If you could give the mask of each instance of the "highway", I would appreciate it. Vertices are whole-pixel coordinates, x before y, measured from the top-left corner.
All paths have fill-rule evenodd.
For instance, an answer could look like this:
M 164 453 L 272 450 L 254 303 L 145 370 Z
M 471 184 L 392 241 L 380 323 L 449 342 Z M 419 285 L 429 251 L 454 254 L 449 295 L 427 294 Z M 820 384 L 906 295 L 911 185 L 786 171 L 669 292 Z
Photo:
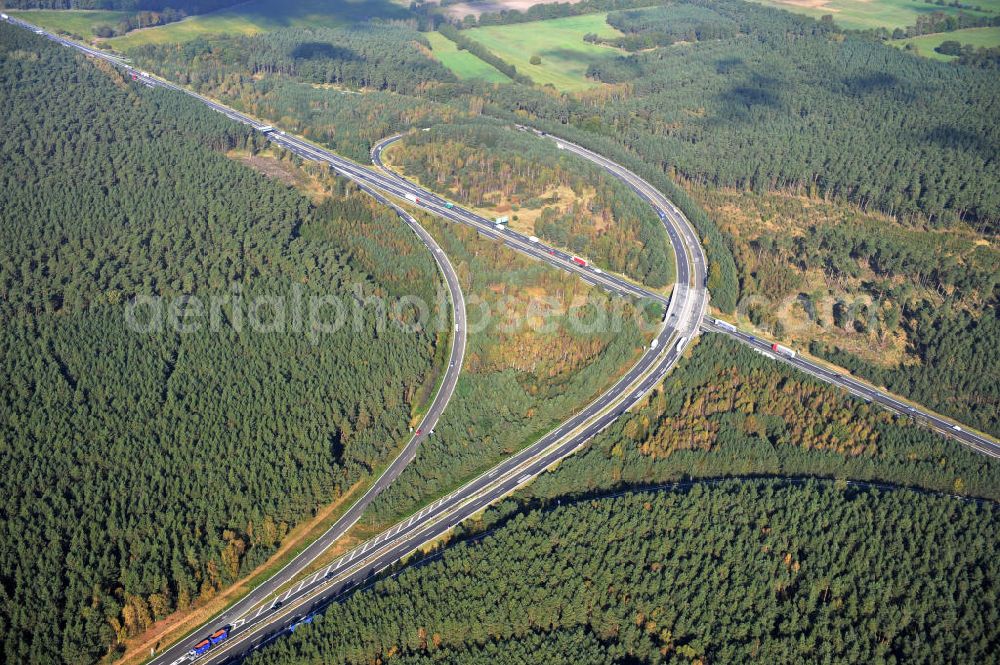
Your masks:
M 444 200 L 396 176 L 368 168 L 271 127 L 235 110 L 135 68 L 121 58 L 41 30 L 46 38 L 122 68 L 139 84 L 174 90 L 194 97 L 216 111 L 265 133 L 271 142 L 309 160 L 326 163 L 340 175 L 357 183 L 363 190 L 392 205 L 438 258 L 444 253 L 408 213 L 383 197 L 394 197 L 452 221 L 473 226 L 484 236 L 500 241 L 516 251 L 575 274 L 587 282 L 622 297 L 650 298 L 668 306 L 659 334 L 634 367 L 611 388 L 553 432 L 505 462 L 351 552 L 276 598 L 271 596 L 299 574 L 355 522 L 367 504 L 410 462 L 421 437 L 427 435 L 454 385 L 461 362 L 452 362 L 453 370 L 420 427 L 424 434 L 415 436 L 365 496 L 337 523 L 278 573 L 220 615 L 154 657 L 151 662 L 162 665 L 195 661 L 213 663 L 240 658 L 257 645 L 296 621 L 296 614 L 323 602 L 396 561 L 424 543 L 434 539 L 490 503 L 516 490 L 550 465 L 572 453 L 661 382 L 679 356 L 679 351 L 696 335 L 707 304 L 703 258 L 691 264 L 687 257 L 703 257 L 694 231 L 676 208 L 659 203 L 652 187 L 616 164 L 609 169 L 655 206 L 677 255 L 677 280 L 671 298 L 647 290 L 615 275 L 610 275 L 593 266 L 576 264 L 563 250 L 495 229 L 495 223 L 456 206 L 446 206 Z M 193 646 L 220 626 L 231 626 L 228 638 L 200 657 L 189 652 Z M 459 314 L 460 291 L 454 307 L 464 333 L 464 306 Z M 452 358 L 464 351 L 464 342 L 453 347 Z M 18 20 L 11 21 L 39 33 L 40 29 Z
M 685 219 L 676 209 L 658 210 L 678 257 L 677 264 L 678 281 L 671 299 L 645 290 L 619 277 L 573 263 L 569 254 L 516 234 L 497 234 L 494 223 L 458 206 L 446 206 L 443 200 L 393 174 L 379 174 L 290 136 L 268 132 L 273 141 L 303 157 L 329 163 L 340 174 L 416 205 L 454 222 L 470 225 L 489 237 L 504 240 L 512 249 L 575 273 L 590 282 L 620 296 L 641 295 L 667 304 L 665 322 L 655 342 L 616 384 L 550 434 L 459 489 L 399 523 L 281 594 L 247 612 L 242 602 L 238 612 L 231 611 L 159 655 L 153 662 L 165 665 L 190 660 L 187 649 L 223 622 L 231 626 L 230 638 L 200 658 L 198 662 L 217 663 L 237 659 L 334 598 L 396 562 L 425 543 L 435 539 L 487 505 L 512 492 L 555 463 L 574 452 L 658 385 L 679 357 L 679 351 L 697 332 L 707 304 L 703 259 L 693 266 L 687 256 L 700 256 L 700 246 L 688 247 L 683 242 L 696 237 Z M 632 184 L 640 189 L 650 186 L 636 178 Z M 410 193 L 417 201 L 405 197 Z
M 211 620 L 210 626 L 222 626 L 254 609 L 304 570 L 336 542 L 356 523 L 373 500 L 396 480 L 409 463 L 415 458 L 418 447 L 432 432 L 455 390 L 465 355 L 467 336 L 466 308 L 458 277 L 447 256 L 433 238 L 410 214 L 375 191 L 361 184 L 360 187 L 381 203 L 392 208 L 431 252 L 446 282 L 452 307 L 452 319 L 454 326 L 448 362 L 436 394 L 413 434 L 403 448 L 367 490 L 334 524 L 278 571 L 252 591 Z M 160 656 L 170 662 L 184 662 L 191 647 L 211 631 L 200 627 Z
M 835 371 L 798 354 L 793 357 L 772 349 L 773 342 L 737 329 L 723 321 L 706 317 L 703 322 L 703 330 L 727 335 L 749 346 L 769 359 L 786 363 L 822 381 L 837 386 L 870 403 L 875 403 L 899 415 L 908 417 L 954 439 L 980 453 L 1000 459 L 1000 445 L 997 441 L 913 404 L 903 402 L 887 392 L 879 390 L 844 373 Z
M 449 206 L 439 197 L 393 174 L 372 170 L 288 134 L 270 128 L 245 115 L 199 95 L 193 95 L 215 110 L 265 132 L 272 142 L 306 159 L 328 163 L 337 173 L 358 183 L 366 191 L 391 196 L 455 222 L 472 226 L 485 236 L 503 242 L 514 250 L 578 275 L 589 283 L 622 297 L 650 298 L 667 306 L 665 321 L 654 343 L 615 385 L 546 437 L 449 495 L 335 561 L 274 599 L 269 596 L 307 566 L 331 542 L 325 537 L 303 557 L 298 557 L 279 574 L 237 605 L 155 657 L 152 662 L 161 665 L 191 662 L 216 663 L 238 658 L 333 597 L 392 564 L 421 545 L 436 538 L 488 504 L 514 491 L 551 465 L 575 451 L 659 384 L 678 359 L 680 350 L 696 335 L 707 304 L 703 255 L 695 234 L 684 216 L 645 182 L 616 164 L 610 170 L 656 207 L 677 257 L 677 281 L 670 299 L 591 266 L 574 264 L 571 254 L 506 230 L 498 232 L 493 222 L 457 206 Z M 192 646 L 221 625 L 231 625 L 229 638 L 198 659 L 188 653 Z M 111 59 L 143 84 L 190 92 Z M 441 253 L 437 245 L 427 244 L 436 255 Z M 580 149 L 582 156 L 593 155 Z
M 443 252 L 409 214 L 386 197 L 391 197 L 456 223 L 465 224 L 523 254 L 578 275 L 587 282 L 621 297 L 649 298 L 667 306 L 663 327 L 635 365 L 608 390 L 542 439 L 309 576 L 276 597 L 271 595 L 302 571 L 339 536 L 336 525 L 273 578 L 210 623 L 184 638 L 151 660 L 158 665 L 174 665 L 194 661 L 213 664 L 240 660 L 251 650 L 281 634 L 324 606 L 502 497 L 509 494 L 585 444 L 660 384 L 687 344 L 704 329 L 725 333 L 823 380 L 896 410 L 910 408 L 886 394 L 799 357 L 777 357 L 766 342 L 720 327 L 716 321 L 704 318 L 708 300 L 705 256 L 695 230 L 681 212 L 655 188 L 621 166 L 575 144 L 527 127 L 518 127 L 596 164 L 624 182 L 657 211 L 676 257 L 676 282 L 669 298 L 593 266 L 574 263 L 573 256 L 505 228 L 497 229 L 495 223 L 449 202 L 386 169 L 380 159 L 382 150 L 400 137 L 391 137 L 373 147 L 372 158 L 376 171 L 268 126 L 246 115 L 162 79 L 137 71 L 122 59 L 45 32 L 47 38 L 127 70 L 135 81 L 151 87 L 166 87 L 195 97 L 211 108 L 267 134 L 270 141 L 306 159 L 322 162 L 394 208 L 437 258 L 452 289 Z M 448 375 L 421 427 L 424 434 L 413 437 L 385 474 L 398 473 L 412 458 L 417 444 L 443 409 L 442 395 L 453 389 L 464 351 L 463 343 L 454 343 Z M 997 444 L 922 410 L 911 411 L 935 428 L 986 454 L 996 454 Z M 229 637 L 200 657 L 189 653 L 192 646 L 221 625 L 230 625 Z M 464 304 L 460 310 L 461 292 L 452 298 L 459 331 L 464 333 Z M 395 476 L 383 475 L 370 491 L 380 492 Z M 20 20 L 10 21 L 37 32 L 37 28 Z M 363 508 L 355 514 L 353 506 L 349 512 L 355 522 Z M 347 516 L 337 523 L 354 524 Z

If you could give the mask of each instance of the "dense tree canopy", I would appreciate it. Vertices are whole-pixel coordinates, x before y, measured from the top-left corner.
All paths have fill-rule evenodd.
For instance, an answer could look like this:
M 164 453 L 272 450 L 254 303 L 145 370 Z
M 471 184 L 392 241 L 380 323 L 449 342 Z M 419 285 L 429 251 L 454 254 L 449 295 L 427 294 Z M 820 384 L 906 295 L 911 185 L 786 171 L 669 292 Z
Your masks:
M 114 10 L 129 11 L 150 10 L 159 11 L 167 8 L 189 14 L 205 13 L 236 4 L 238 0 L 3 0 L 3 5 L 12 9 L 69 9 L 92 10 Z
M 923 215 L 944 225 L 959 217 L 993 231 L 1000 216 L 1000 195 L 994 186 L 1000 177 L 995 156 L 1000 146 L 993 110 L 1000 98 L 1000 83 L 988 73 L 924 60 L 873 42 L 836 33 L 827 25 L 747 3 L 691 1 L 662 9 L 663 21 L 650 20 L 648 30 L 669 24 L 672 12 L 691 12 L 690 4 L 717 12 L 720 31 L 736 22 L 741 27 L 738 35 L 701 41 L 682 48 L 661 48 L 591 67 L 591 74 L 602 81 L 631 84 L 631 96 L 600 114 L 600 122 L 608 124 L 638 152 L 708 183 L 757 189 L 795 188 L 828 196 L 838 196 L 897 215 Z
M 625 274 L 654 288 L 666 286 L 674 276 L 674 261 L 661 224 L 652 208 L 622 183 L 599 168 L 530 135 L 486 125 L 463 125 L 436 126 L 432 131 L 412 133 L 386 155 L 425 186 L 470 206 L 495 209 L 497 213 L 512 218 L 511 225 L 592 260 L 598 266 Z M 519 224 L 519 218 L 535 219 L 530 225 Z
M 995 534 L 1000 516 L 997 506 L 908 491 L 838 488 L 832 483 L 791 484 L 756 480 L 579 501 L 545 510 L 519 511 L 513 501 L 487 513 L 482 528 L 493 529 L 482 538 L 445 551 L 443 556 L 367 588 L 249 659 L 254 665 L 296 663 L 510 663 L 875 662 L 939 663 L 987 661 L 1000 645 L 998 610 L 992 590 L 1000 581 Z
M 526 491 L 537 496 L 552 497 L 634 484 L 655 483 L 688 477 L 709 478 L 736 475 L 810 475 L 822 477 L 864 479 L 1000 499 L 1000 463 L 946 439 L 910 419 L 897 417 L 756 353 L 720 335 L 703 335 L 691 352 L 646 403 L 620 419 L 588 447 L 561 463 L 558 473 L 543 476 Z
M 424 394 L 439 335 L 379 328 L 371 310 L 361 314 L 361 333 L 247 335 L 228 324 L 218 332 L 136 334 L 123 330 L 123 307 L 138 295 L 228 297 L 222 318 L 233 323 L 235 283 L 244 302 L 258 296 L 434 295 L 434 264 L 392 216 L 342 187 L 318 205 L 225 159 L 218 150 L 259 151 L 262 139 L 178 95 L 143 89 L 28 34 L 0 25 L 0 117 L 17 119 L 0 134 L 0 362 L 6 381 L 0 389 L 0 489 L 7 497 L 0 525 L 0 648 L 6 660 L 92 662 L 156 618 L 209 596 L 265 559 L 287 530 L 385 460 Z M 557 132 L 630 167 L 668 194 L 694 221 L 708 253 L 712 305 L 731 312 L 742 294 L 796 290 L 796 271 L 823 270 L 836 280 L 876 279 L 866 290 L 898 293 L 906 304 L 896 312 L 919 362 L 886 371 L 830 345 L 812 349 L 945 411 L 997 428 L 997 275 L 991 249 L 968 239 L 976 232 L 995 234 L 1000 213 L 996 76 L 988 70 L 929 62 L 816 21 L 730 0 L 685 0 L 647 10 L 630 0 L 591 0 L 534 11 L 558 14 L 615 8 L 609 21 L 627 33 L 618 46 L 645 49 L 590 69 L 598 87 L 572 96 L 526 86 L 461 81 L 428 55 L 426 39 L 407 26 L 370 24 L 333 30 L 293 30 L 140 48 L 135 62 L 366 162 L 372 142 L 396 131 L 488 116 Z M 907 492 L 880 494 L 765 484 L 734 485 L 670 497 L 633 497 L 513 518 L 495 537 L 356 597 L 315 630 L 261 655 L 278 663 L 309 658 L 364 662 L 391 655 L 404 662 L 550 659 L 603 662 L 720 660 L 984 660 L 997 651 L 995 589 L 995 509 Z M 690 476 L 789 474 L 863 478 L 997 499 L 997 464 L 709 334 L 655 395 L 527 491 L 539 499 Z M 447 414 L 411 469 L 374 506 L 374 521 L 386 521 L 536 437 L 618 373 L 642 344 L 636 329 L 573 336 L 563 320 L 548 336 L 493 328 L 470 339 L 469 367 Z M 721 229 L 675 182 L 758 192 L 781 190 L 891 214 L 900 227 L 819 225 L 792 241 L 775 232 L 745 239 Z M 450 238 L 435 229 L 471 290 L 520 313 L 530 291 L 580 296 L 588 312 L 605 303 L 575 280 L 512 260 L 501 247 L 459 229 Z M 641 219 L 629 237 L 646 268 L 663 265 Z M 547 218 L 538 233 L 553 238 L 576 221 Z
M 0 115 L 8 120 L 0 139 L 0 419 L 0 490 L 5 498 L 0 517 L 0 660 L 90 663 L 167 612 L 207 597 L 264 561 L 291 527 L 327 504 L 393 453 L 405 434 L 439 339 L 429 330 L 414 331 L 381 319 L 376 307 L 356 307 L 350 324 L 325 333 L 309 310 L 311 299 L 337 297 L 348 307 L 365 296 L 413 294 L 435 303 L 436 268 L 424 248 L 392 213 L 341 187 L 317 207 L 293 190 L 231 161 L 214 150 L 258 149 L 254 135 L 182 95 L 142 87 L 23 30 L 0 24 Z M 206 308 L 218 301 L 217 320 L 188 333 L 164 322 L 180 296 L 198 297 Z M 163 297 L 162 326 L 148 326 L 152 305 L 130 322 L 130 302 Z

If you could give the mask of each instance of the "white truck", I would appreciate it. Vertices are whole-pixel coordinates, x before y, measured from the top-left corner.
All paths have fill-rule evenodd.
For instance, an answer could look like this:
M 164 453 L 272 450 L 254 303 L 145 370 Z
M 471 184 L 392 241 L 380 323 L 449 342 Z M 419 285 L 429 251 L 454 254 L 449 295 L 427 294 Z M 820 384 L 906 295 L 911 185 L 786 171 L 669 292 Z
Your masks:
M 771 350 L 775 352 L 785 356 L 789 358 L 796 358 L 796 351 L 785 346 L 774 343 L 771 346 Z
M 7 21 L 9 20 L 9 16 L 8 15 L 4 13 L 0 13 L 0 19 Z
M 405 199 L 413 203 L 419 203 L 419 198 L 415 195 L 411 193 L 406 193 L 405 195 Z
M 529 242 L 533 243 L 537 243 L 539 242 L 539 238 L 535 236 L 529 236 Z
M 654 338 L 651 343 L 650 347 L 651 349 L 655 349 L 659 346 L 659 342 L 658 338 Z
M 737 328 L 733 325 L 727 322 L 723 321 L 719 319 L 715 319 L 715 323 L 718 327 L 722 329 L 733 333 L 737 332 Z

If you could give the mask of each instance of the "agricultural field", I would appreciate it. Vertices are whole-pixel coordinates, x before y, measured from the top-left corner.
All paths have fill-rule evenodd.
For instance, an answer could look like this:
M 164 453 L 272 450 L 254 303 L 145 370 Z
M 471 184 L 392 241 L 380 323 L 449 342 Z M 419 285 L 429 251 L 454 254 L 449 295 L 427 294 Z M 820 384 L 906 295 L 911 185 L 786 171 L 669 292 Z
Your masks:
M 458 49 L 455 43 L 436 32 L 432 32 L 425 35 L 431 43 L 434 57 L 461 79 L 480 79 L 488 82 L 505 83 L 511 81 L 507 76 L 487 63 L 467 51 Z
M 63 32 L 83 38 L 89 39 L 94 37 L 93 27 L 104 25 L 116 26 L 120 21 L 131 16 L 134 12 L 93 10 L 28 10 L 26 11 L 6 11 L 6 13 L 54 32 Z
M 902 48 L 909 44 L 913 44 L 916 49 L 916 53 L 922 56 L 941 61 L 951 61 L 958 57 L 938 53 L 934 49 L 942 43 L 950 40 L 957 41 L 963 45 L 970 45 L 977 49 L 983 47 L 990 48 L 1000 46 L 1000 27 L 986 27 L 982 28 L 974 28 L 942 33 L 937 33 L 911 38 L 891 41 L 890 43 Z
M 818 18 L 824 15 L 832 15 L 839 26 L 846 29 L 859 30 L 878 28 L 894 29 L 915 25 L 918 16 L 938 12 L 949 14 L 958 14 L 958 8 L 928 3 L 923 0 L 754 0 L 762 4 Z M 1000 9 L 1000 0 L 974 0 L 968 4 L 978 7 L 983 11 L 963 10 L 974 14 L 997 13 Z
M 246 35 L 288 27 L 334 27 L 375 17 L 388 18 L 404 18 L 410 15 L 405 6 L 388 0 L 252 0 L 246 3 L 208 14 L 190 17 L 182 21 L 159 27 L 135 31 L 125 36 L 109 40 L 113 46 L 121 50 L 145 44 L 176 43 L 190 41 L 200 36 L 221 34 L 232 35 Z
M 462 2 L 441 8 L 448 17 L 461 19 L 465 16 L 470 15 L 477 17 L 484 13 L 495 13 L 514 10 L 523 12 L 535 5 L 550 4 L 557 2 L 567 4 L 575 4 L 582 0 L 474 0 L 467 2 Z
M 584 42 L 583 37 L 589 32 L 604 37 L 615 37 L 621 34 L 606 23 L 606 12 L 541 21 L 499 26 L 490 26 L 465 30 L 462 34 L 480 43 L 541 85 L 550 84 L 562 91 L 572 92 L 592 87 L 597 84 L 586 78 L 587 67 L 593 62 L 616 57 L 621 52 L 616 49 Z M 541 64 L 535 65 L 530 63 L 531 56 L 541 57 Z

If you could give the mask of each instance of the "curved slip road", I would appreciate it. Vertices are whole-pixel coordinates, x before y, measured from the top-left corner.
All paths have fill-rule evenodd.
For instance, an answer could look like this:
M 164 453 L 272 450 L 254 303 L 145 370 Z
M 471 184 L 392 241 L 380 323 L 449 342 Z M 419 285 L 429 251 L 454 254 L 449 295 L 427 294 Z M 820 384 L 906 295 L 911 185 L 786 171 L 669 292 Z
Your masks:
M 501 466 L 452 494 L 449 501 L 442 500 L 366 544 L 323 571 L 283 594 L 279 601 L 259 606 L 260 601 L 269 597 L 302 571 L 356 520 L 363 508 L 360 501 L 333 527 L 273 577 L 217 617 L 152 659 L 157 665 L 195 660 L 211 662 L 245 653 L 259 635 L 288 619 L 287 610 L 305 594 L 326 593 L 336 585 L 352 584 L 357 566 L 372 562 L 379 570 L 393 562 L 401 547 L 411 552 L 414 542 L 425 542 L 451 527 L 448 521 L 465 519 L 469 501 L 476 501 L 474 511 L 509 493 L 555 461 L 567 455 L 625 411 L 624 400 L 634 403 L 660 381 L 677 358 L 677 350 L 668 346 L 682 329 L 682 344 L 696 334 L 707 296 L 703 289 L 686 289 L 693 276 L 685 257 L 701 248 L 685 248 L 681 243 L 682 234 L 694 238 L 694 234 L 675 231 L 670 224 L 688 224 L 679 213 L 658 208 L 678 255 L 678 283 L 671 299 L 643 289 L 619 277 L 573 263 L 570 255 L 544 245 L 522 244 L 517 238 L 502 238 L 510 248 L 576 274 L 589 283 L 619 296 L 646 297 L 667 305 L 669 319 L 656 338 L 656 343 L 616 385 L 547 437 L 504 464 L 518 463 L 513 469 L 526 477 L 512 484 Z M 405 198 L 407 193 L 430 200 L 433 194 L 319 148 L 299 138 L 275 131 L 250 117 L 196 93 L 136 69 L 121 58 L 41 30 L 45 37 L 126 70 L 138 84 L 166 88 L 192 96 L 216 111 L 267 134 L 272 142 L 306 159 L 327 163 L 339 174 L 358 183 L 366 192 Z M 461 209 L 449 210 L 441 206 L 419 202 L 418 206 L 457 222 L 478 224 L 482 234 L 500 240 L 489 222 Z M 222 625 L 234 625 L 230 638 L 199 659 L 188 653 L 193 645 Z M 398 474 L 411 458 L 420 437 L 414 437 L 386 473 Z M 426 242 L 437 257 L 444 253 L 409 215 L 396 206 L 398 212 Z M 366 496 L 368 501 L 388 484 L 388 474 Z M 561 440 L 560 448 L 546 452 L 539 446 Z M 35 27 L 14 18 L 11 22 L 39 32 Z M 564 437 L 581 426 L 586 428 L 571 439 Z M 603 419 L 594 424 L 593 417 L 604 412 Z M 384 550 L 387 544 L 394 548 L 389 554 Z M 704 284 L 703 274 L 694 284 Z M 457 373 L 461 363 L 453 363 Z M 438 416 L 441 409 L 430 410 Z
M 465 304 L 458 277 L 447 256 L 429 233 L 407 212 L 367 186 L 359 186 L 379 202 L 392 208 L 431 252 L 446 282 L 452 307 L 454 328 L 448 362 L 440 385 L 427 411 L 420 420 L 415 434 L 411 436 L 402 450 L 362 496 L 326 531 L 277 572 L 204 626 L 197 629 L 158 655 L 153 662 L 175 663 L 190 660 L 189 649 L 218 627 L 223 626 L 252 611 L 296 577 L 336 542 L 356 523 L 373 500 L 396 480 L 409 463 L 415 458 L 418 447 L 432 432 L 455 390 L 464 359 L 467 339 L 467 324 Z
M 678 359 L 680 351 L 698 331 L 707 304 L 703 255 L 695 233 L 685 218 L 671 203 L 663 204 L 652 187 L 620 166 L 607 170 L 628 183 L 659 212 L 676 256 L 677 283 L 670 299 L 639 287 L 617 276 L 572 263 L 570 255 L 507 229 L 499 233 L 492 222 L 458 206 L 446 206 L 446 201 L 392 173 L 378 174 L 294 137 L 270 131 L 271 140 L 305 158 L 329 162 L 340 173 L 456 223 L 465 224 L 494 239 L 501 239 L 512 249 L 580 275 L 589 282 L 620 296 L 640 295 L 668 305 L 664 320 L 655 342 L 617 383 L 545 437 L 443 498 L 426 507 L 273 598 L 232 620 L 229 638 L 199 658 L 193 658 L 184 651 L 220 624 L 214 622 L 153 660 L 162 665 L 196 660 L 200 663 L 218 663 L 238 660 L 309 616 L 319 608 L 444 533 L 493 502 L 509 494 L 573 452 L 614 421 L 660 383 Z
M 665 323 L 652 346 L 623 378 L 596 400 L 548 436 L 349 553 L 284 593 L 279 599 L 238 615 L 233 608 L 153 660 L 164 665 L 195 660 L 209 664 L 236 660 L 374 574 L 396 562 L 421 545 L 436 538 L 488 504 L 514 491 L 551 465 L 569 455 L 620 416 L 660 382 L 677 359 L 684 345 L 700 331 L 707 303 L 705 257 L 696 233 L 681 212 L 655 188 L 619 165 L 577 145 L 525 127 L 517 128 L 556 141 L 557 145 L 595 163 L 622 180 L 654 207 L 663 223 L 676 256 L 677 281 L 669 300 L 619 277 L 571 262 L 572 256 L 505 229 L 498 232 L 492 222 L 455 206 L 447 206 L 445 200 L 391 173 L 379 173 L 281 132 L 276 132 L 248 116 L 195 93 L 132 68 L 124 60 L 45 32 L 48 38 L 126 69 L 136 81 L 151 87 L 165 87 L 196 97 L 212 109 L 268 134 L 272 142 L 308 159 L 327 163 L 341 175 L 359 183 L 365 191 L 395 196 L 450 220 L 474 226 L 483 235 L 502 241 L 515 250 L 575 273 L 588 282 L 621 296 L 647 297 L 668 305 Z M 229 638 L 198 659 L 185 652 L 215 627 L 231 618 L 232 628 Z M 282 585 L 266 583 L 269 593 Z M 10 21 L 34 29 L 22 20 Z M 287 580 L 304 567 L 298 565 Z M 949 436 L 964 431 L 951 429 Z M 391 137 L 382 147 L 399 137 Z

